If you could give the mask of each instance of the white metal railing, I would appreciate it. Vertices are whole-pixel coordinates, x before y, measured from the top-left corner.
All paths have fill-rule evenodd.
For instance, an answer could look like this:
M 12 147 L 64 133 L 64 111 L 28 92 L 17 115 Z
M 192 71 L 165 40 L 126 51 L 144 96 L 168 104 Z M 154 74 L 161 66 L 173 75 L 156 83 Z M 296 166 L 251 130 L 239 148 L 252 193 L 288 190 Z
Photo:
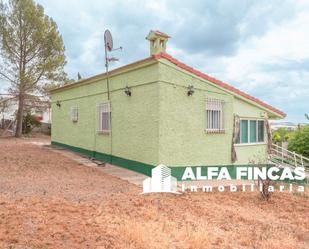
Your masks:
M 303 156 L 294 152 L 288 150 L 278 145 L 272 143 L 271 156 L 272 161 L 274 161 L 283 165 L 287 165 L 295 167 L 304 167 L 308 169 L 309 169 L 309 158 Z

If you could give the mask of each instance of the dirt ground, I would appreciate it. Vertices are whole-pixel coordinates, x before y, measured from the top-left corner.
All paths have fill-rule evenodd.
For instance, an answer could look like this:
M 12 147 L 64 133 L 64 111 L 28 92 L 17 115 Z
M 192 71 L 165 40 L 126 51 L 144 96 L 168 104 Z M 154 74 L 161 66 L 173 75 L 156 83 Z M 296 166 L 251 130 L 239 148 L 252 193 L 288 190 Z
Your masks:
M 156 194 L 140 195 L 141 189 L 127 182 L 103 173 L 97 168 L 81 165 L 48 148 L 29 144 L 33 140 L 41 142 L 47 141 L 45 137 L 32 139 L 0 139 L 0 248 L 18 249 L 23 248 L 43 249 L 62 248 L 82 249 L 87 248 L 143 248 L 147 249 L 182 248 L 200 249 L 215 248 L 286 248 L 309 248 L 309 196 L 289 193 L 275 193 L 269 202 L 262 201 L 258 192 L 216 193 L 186 193 L 181 195 L 165 194 Z

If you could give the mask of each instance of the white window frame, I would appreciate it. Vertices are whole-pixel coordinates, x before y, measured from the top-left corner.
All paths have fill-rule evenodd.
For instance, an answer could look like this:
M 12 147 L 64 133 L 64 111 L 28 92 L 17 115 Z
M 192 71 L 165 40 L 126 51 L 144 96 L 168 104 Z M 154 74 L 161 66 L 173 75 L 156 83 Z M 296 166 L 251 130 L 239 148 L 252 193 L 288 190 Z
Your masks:
M 97 105 L 97 132 L 100 133 L 107 133 L 107 134 L 111 132 L 111 109 L 110 102 L 103 102 Z M 103 127 L 103 113 L 107 113 L 110 114 L 106 117 L 108 117 L 107 124 L 108 127 Z
M 79 113 L 78 106 L 72 106 L 71 109 L 71 116 L 70 114 L 71 118 L 71 121 L 74 122 L 78 122 L 78 118 L 79 114 L 78 116 Z
M 211 98 L 212 97 L 207 97 L 205 103 L 205 129 L 206 133 L 223 133 L 225 132 L 224 123 L 224 107 L 225 101 L 221 99 Z M 211 113 L 215 111 L 219 111 L 219 117 L 218 115 L 216 122 L 214 119 L 213 121 L 213 116 L 209 116 L 208 113 L 209 112 Z M 219 123 L 219 127 L 214 127 L 215 121 L 218 125 Z
M 235 146 L 240 146 L 257 145 L 265 145 L 266 143 L 266 141 L 267 135 L 265 122 L 267 121 L 265 119 L 253 118 L 240 118 L 239 126 L 241 126 L 241 121 L 244 120 L 248 121 L 248 142 L 246 143 L 241 143 L 241 139 L 242 131 L 241 127 L 239 127 L 239 135 L 240 141 L 239 143 L 235 143 Z M 258 121 L 263 121 L 264 123 L 263 130 L 264 128 L 264 135 L 263 142 L 250 142 L 250 121 L 256 121 L 256 138 L 258 141 Z

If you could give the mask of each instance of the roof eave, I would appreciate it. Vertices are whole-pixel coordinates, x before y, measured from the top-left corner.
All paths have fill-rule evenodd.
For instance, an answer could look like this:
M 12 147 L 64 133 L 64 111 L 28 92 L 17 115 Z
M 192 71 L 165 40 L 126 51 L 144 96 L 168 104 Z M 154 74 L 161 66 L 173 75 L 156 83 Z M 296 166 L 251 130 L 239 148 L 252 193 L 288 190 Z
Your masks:
M 108 76 L 113 76 L 117 74 L 119 74 L 127 70 L 133 70 L 141 66 L 145 66 L 149 64 L 156 63 L 157 61 L 155 57 L 156 56 L 151 56 L 144 59 L 125 65 L 121 67 L 116 68 L 108 72 Z M 75 82 L 50 90 L 49 93 L 51 94 L 72 88 L 78 87 L 79 86 L 88 84 L 98 80 L 105 79 L 107 75 L 107 73 L 101 73 Z
M 246 101 L 267 111 L 274 114 L 278 119 L 286 117 L 286 114 L 280 110 L 244 92 L 234 87 L 229 84 L 216 79 L 208 75 L 189 66 L 181 62 L 174 58 L 170 55 L 166 53 L 160 53 L 154 57 L 158 60 L 162 58 L 165 59 L 170 62 L 182 69 L 213 84 L 221 89 L 229 92 L 236 96 L 241 98 Z

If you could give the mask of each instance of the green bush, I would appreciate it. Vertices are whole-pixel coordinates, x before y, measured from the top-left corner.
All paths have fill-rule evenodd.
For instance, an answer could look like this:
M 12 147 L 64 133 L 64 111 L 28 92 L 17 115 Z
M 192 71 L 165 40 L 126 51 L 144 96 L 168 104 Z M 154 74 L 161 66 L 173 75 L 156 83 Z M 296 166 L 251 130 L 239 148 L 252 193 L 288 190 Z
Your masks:
M 39 127 L 41 126 L 41 122 L 40 122 L 39 118 L 34 115 L 33 114 L 32 116 L 30 112 L 27 112 L 23 119 L 22 133 L 25 134 L 30 134 L 34 127 Z
M 275 143 L 277 143 L 282 141 L 282 139 L 279 133 L 275 132 L 274 132 L 272 136 L 272 141 Z
M 279 129 L 273 132 L 272 139 L 274 143 L 283 142 L 285 142 L 289 140 L 293 132 L 290 131 L 285 128 L 279 128 Z
M 289 140 L 289 144 L 288 149 L 295 152 L 303 155 L 304 156 L 309 157 L 309 125 L 305 126 L 306 127 L 301 128 L 293 133 L 293 135 Z

